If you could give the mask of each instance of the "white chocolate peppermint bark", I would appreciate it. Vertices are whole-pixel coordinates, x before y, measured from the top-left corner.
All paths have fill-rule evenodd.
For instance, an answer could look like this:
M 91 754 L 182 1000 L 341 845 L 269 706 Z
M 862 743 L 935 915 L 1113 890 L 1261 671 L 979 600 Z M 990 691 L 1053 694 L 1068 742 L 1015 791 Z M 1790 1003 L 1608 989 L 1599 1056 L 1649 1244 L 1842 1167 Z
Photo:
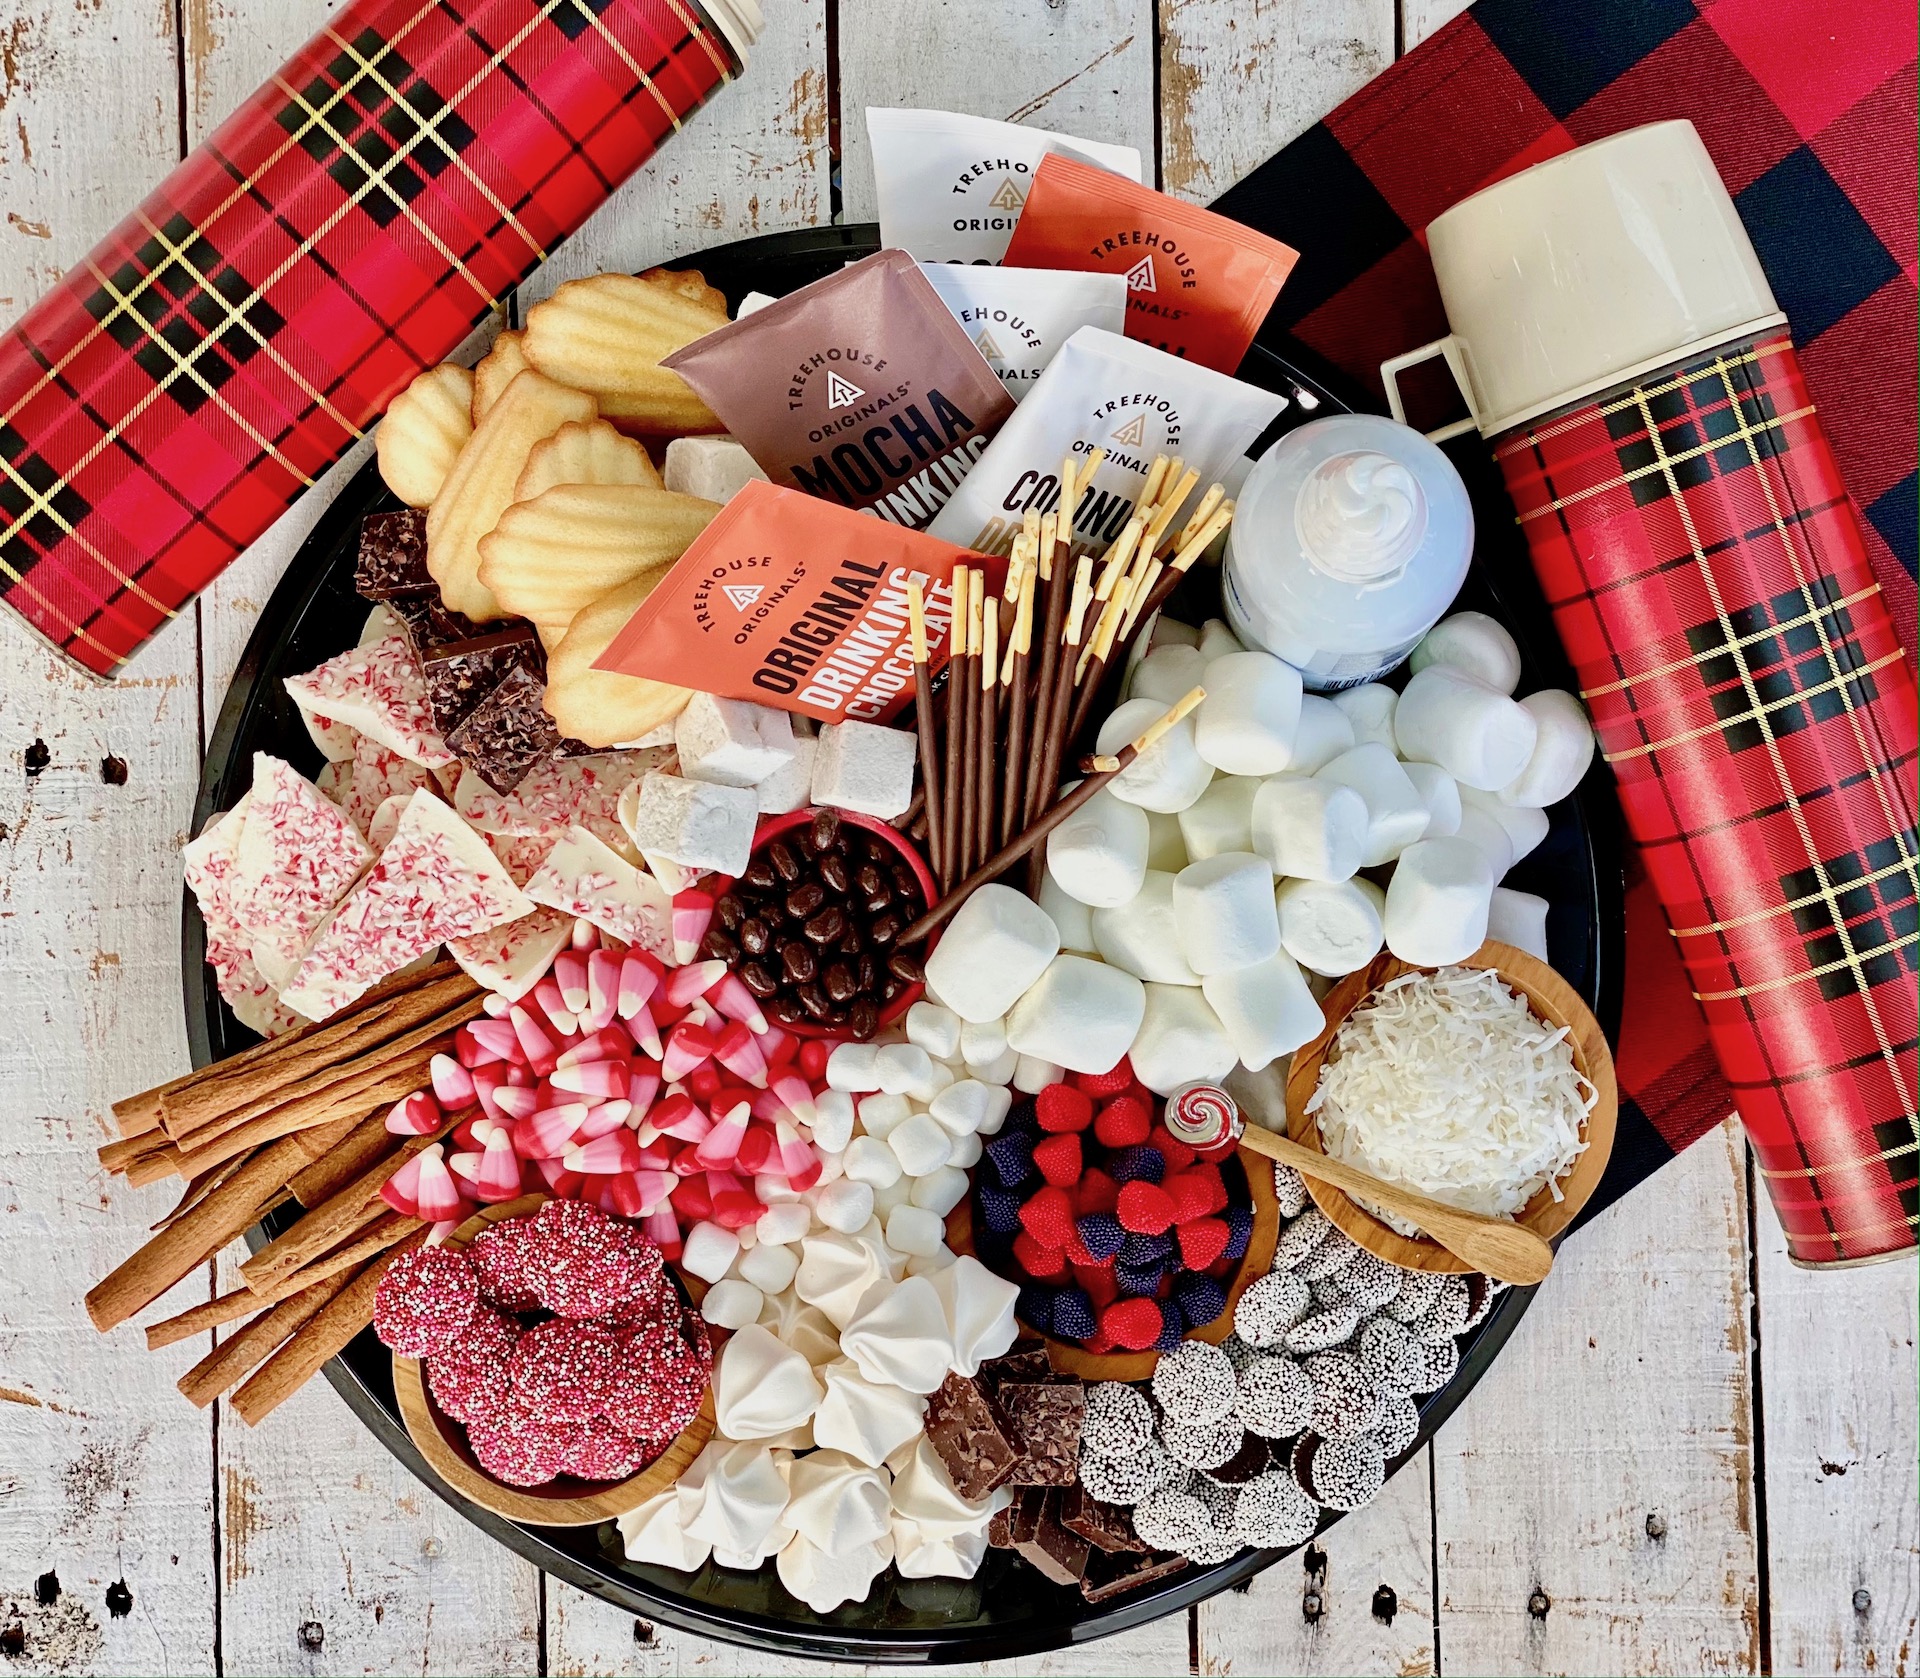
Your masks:
M 472 936 L 448 939 L 447 950 L 458 965 L 477 983 L 513 1002 L 525 996 L 549 969 L 555 956 L 568 946 L 573 929 L 573 918 L 547 906 L 537 906 L 526 916 Z
M 463 774 L 454 792 L 454 806 L 477 830 L 488 834 L 557 836 L 573 825 L 582 825 L 612 843 L 622 833 L 617 813 L 622 793 L 670 752 L 655 750 L 545 760 L 535 765 L 510 794 L 496 793 L 478 774 Z
M 310 1019 L 326 1019 L 375 983 L 448 939 L 474 936 L 526 915 L 534 907 L 485 844 L 434 794 L 423 790 L 413 793 L 394 833 L 375 865 L 314 938 L 281 1000 Z
M 300 676 L 286 678 L 285 687 L 297 706 L 313 716 L 344 724 L 415 763 L 431 768 L 451 763 L 454 756 L 434 727 L 423 678 L 409 642 L 404 637 L 395 636 L 347 651 Z
M 557 843 L 526 888 L 527 897 L 569 916 L 587 920 L 611 935 L 643 949 L 670 964 L 673 960 L 671 899 L 651 876 L 643 873 L 586 828 L 575 826 Z
M 353 759 L 328 760 L 313 777 L 315 787 L 332 802 L 343 807 L 350 792 L 354 769 Z
M 544 835 L 483 835 L 487 844 L 517 884 L 523 888 L 539 870 L 561 836 L 557 833 Z
M 309 1022 L 281 1003 L 277 993 L 249 958 L 242 955 L 238 967 L 215 970 L 220 994 L 239 1023 L 263 1037 L 277 1036 Z
M 356 743 L 361 737 L 355 728 L 343 722 L 319 715 L 296 701 L 297 709 L 312 741 L 329 763 L 351 761 Z
M 434 772 L 369 737 L 362 735 L 356 744 L 351 779 L 339 804 L 364 835 L 371 832 L 373 815 L 386 800 L 396 795 L 408 795 L 421 788 L 439 790 Z

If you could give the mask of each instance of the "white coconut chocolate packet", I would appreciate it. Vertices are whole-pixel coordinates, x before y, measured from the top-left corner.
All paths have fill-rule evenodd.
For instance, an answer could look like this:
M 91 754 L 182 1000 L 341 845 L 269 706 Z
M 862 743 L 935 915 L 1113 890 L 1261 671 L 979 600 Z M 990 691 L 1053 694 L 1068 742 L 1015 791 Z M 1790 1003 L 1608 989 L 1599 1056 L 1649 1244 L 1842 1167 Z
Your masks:
M 867 107 L 866 118 L 873 156 L 882 245 L 905 250 L 922 261 L 997 264 L 1004 254 L 1042 156 L 1055 151 L 1139 183 L 1143 175 L 1137 148 L 1076 138 L 1029 126 L 939 110 Z
M 921 262 L 923 272 L 1017 403 L 1034 387 L 1048 363 L 1075 332 L 1090 325 L 1115 334 L 1123 332 L 1127 299 L 1126 278 L 1118 274 Z
M 957 545 L 993 554 L 1007 554 L 1029 508 L 1044 513 L 1058 506 L 1060 464 L 1070 454 L 1082 460 L 1097 448 L 1106 451 L 1089 488 L 1078 493 L 1072 538 L 1075 550 L 1106 546 L 1120 535 L 1156 456 L 1178 457 L 1207 485 L 1227 477 L 1285 405 L 1287 398 L 1106 331 L 1086 326 L 1071 336 L 935 518 L 927 532 Z

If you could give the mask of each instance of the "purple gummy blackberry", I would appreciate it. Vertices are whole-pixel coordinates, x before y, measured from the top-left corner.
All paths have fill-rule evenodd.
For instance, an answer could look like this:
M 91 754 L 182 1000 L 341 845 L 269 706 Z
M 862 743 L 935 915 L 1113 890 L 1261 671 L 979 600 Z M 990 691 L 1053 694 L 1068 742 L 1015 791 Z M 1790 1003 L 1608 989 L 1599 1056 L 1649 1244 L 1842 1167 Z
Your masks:
M 1024 1323 L 1042 1333 L 1051 1333 L 1053 1329 L 1053 1311 L 1056 1289 L 1030 1283 L 1019 1288 L 1016 1304 L 1016 1316 Z
M 1020 1230 L 1019 1211 L 1022 1202 L 1017 1194 L 984 1183 L 979 1187 L 978 1195 L 983 1222 L 990 1232 L 1002 1235 L 1012 1235 Z
M 985 1146 L 984 1154 L 1005 1189 L 1017 1189 L 1035 1175 L 1031 1157 L 1035 1143 L 1032 1133 L 1004 1131 Z
M 1229 1238 L 1222 1255 L 1229 1260 L 1237 1260 L 1244 1256 L 1250 1242 L 1254 1222 L 1252 1212 L 1247 1206 L 1231 1205 L 1224 1212 L 1229 1231 Z
M 1152 1349 L 1164 1353 L 1173 1351 L 1181 1344 L 1187 1327 L 1181 1307 L 1173 1300 L 1161 1301 L 1162 1329 Z
M 1003 1125 L 1003 1134 L 1008 1131 L 1025 1133 L 1036 1138 L 1039 1134 L 1036 1102 L 1030 1096 L 1012 1106 Z
M 1157 1268 L 1139 1269 L 1116 1263 L 1115 1278 L 1121 1294 L 1132 1297 L 1150 1297 L 1156 1294 L 1162 1279 L 1162 1272 Z
M 1106 1169 L 1116 1182 L 1123 1185 L 1136 1181 L 1146 1181 L 1157 1185 L 1162 1181 L 1166 1169 L 1165 1158 L 1158 1149 L 1146 1144 L 1137 1144 L 1118 1150 L 1109 1161 Z
M 1156 1235 L 1131 1232 L 1126 1235 L 1118 1255 L 1120 1262 L 1139 1269 L 1164 1268 L 1164 1263 L 1175 1250 L 1176 1241 L 1171 1231 Z
M 1204 1273 L 1188 1272 L 1177 1277 L 1173 1286 L 1173 1297 L 1188 1322 L 1195 1327 L 1201 1327 L 1218 1319 L 1226 1309 L 1226 1291 L 1219 1282 Z
M 1127 1233 L 1112 1213 L 1093 1213 L 1081 1216 L 1076 1221 L 1076 1228 L 1082 1243 L 1096 1261 L 1104 1261 L 1117 1255 L 1128 1238 Z
M 1097 1324 L 1096 1315 L 1090 1298 L 1084 1290 L 1076 1286 L 1062 1287 L 1053 1302 L 1051 1331 L 1056 1337 L 1083 1342 L 1094 1334 Z

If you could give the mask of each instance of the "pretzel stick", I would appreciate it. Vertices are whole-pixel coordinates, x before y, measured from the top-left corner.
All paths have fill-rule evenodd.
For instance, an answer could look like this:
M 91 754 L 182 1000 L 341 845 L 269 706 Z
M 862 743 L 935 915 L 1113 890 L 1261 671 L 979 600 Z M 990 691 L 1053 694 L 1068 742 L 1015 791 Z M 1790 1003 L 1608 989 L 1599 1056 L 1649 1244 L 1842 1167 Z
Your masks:
M 1023 575 L 1006 661 L 1002 671 L 1002 685 L 1006 693 L 1009 714 L 998 840 L 1003 845 L 1008 841 L 1022 816 L 1021 806 L 1026 774 L 1026 752 L 1030 696 L 1027 682 L 1036 576 L 1031 566 Z
M 940 812 L 941 804 L 937 758 L 937 734 L 930 683 L 930 665 L 925 616 L 925 603 L 921 579 L 917 574 L 910 577 L 907 584 L 911 655 L 914 664 L 917 743 L 923 796 L 928 818 L 930 860 L 935 876 L 944 876 Z
M 1060 657 L 1059 641 L 1065 618 L 1069 589 L 1068 556 L 1080 482 L 1072 455 L 1067 456 L 1060 470 L 1061 498 L 1055 514 L 1055 541 L 1039 545 L 1040 576 L 1046 588 L 1040 635 L 1040 652 L 1034 704 L 1035 743 L 1043 742 L 1048 708 Z M 1023 823 L 1031 822 L 1053 790 L 1044 783 L 1038 751 L 1030 753 L 1023 807 Z
M 350 1270 L 320 1281 L 265 1311 L 189 1369 L 176 1383 L 182 1394 L 197 1407 L 203 1407 L 241 1380 L 351 1284 L 356 1273 Z

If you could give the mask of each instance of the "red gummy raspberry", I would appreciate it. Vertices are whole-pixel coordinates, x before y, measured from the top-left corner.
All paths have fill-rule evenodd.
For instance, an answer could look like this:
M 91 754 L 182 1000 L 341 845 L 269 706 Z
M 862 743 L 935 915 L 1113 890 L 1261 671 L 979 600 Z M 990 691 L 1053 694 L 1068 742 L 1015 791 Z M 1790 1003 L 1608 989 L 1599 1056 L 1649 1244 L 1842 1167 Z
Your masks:
M 1076 1212 L 1081 1215 L 1113 1211 L 1117 1203 L 1119 1186 L 1109 1174 L 1095 1166 L 1085 1170 L 1075 1194 Z
M 1068 1267 L 1068 1257 L 1060 1249 L 1044 1245 L 1023 1230 L 1015 1237 L 1012 1250 L 1016 1261 L 1028 1275 L 1037 1280 L 1057 1280 L 1065 1275 Z
M 1090 1354 L 1097 1356 L 1105 1355 L 1113 1351 L 1114 1346 L 1110 1338 L 1103 1333 L 1097 1331 L 1093 1336 L 1082 1342 L 1083 1349 Z
M 1143 1181 L 1126 1184 L 1119 1192 L 1116 1213 L 1123 1227 L 1134 1234 L 1161 1235 L 1174 1224 L 1175 1204 L 1171 1196 L 1159 1185 Z
M 1065 1189 L 1049 1184 L 1038 1191 L 1020 1207 L 1019 1217 L 1025 1231 L 1042 1245 L 1058 1250 L 1064 1247 L 1073 1230 L 1074 1207 L 1072 1198 Z
M 1085 1129 L 1092 1123 L 1093 1111 L 1092 1100 L 1083 1092 L 1064 1082 L 1051 1085 L 1040 1091 L 1036 1099 L 1036 1116 L 1041 1129 L 1050 1132 L 1077 1132 Z
M 1118 1094 L 1128 1089 L 1133 1083 L 1133 1072 L 1129 1058 L 1123 1056 L 1113 1067 L 1102 1073 L 1093 1074 L 1087 1073 L 1076 1074 L 1073 1083 L 1091 1097 L 1100 1098 Z
M 1154 1344 L 1162 1331 L 1162 1314 L 1157 1304 L 1150 1299 L 1134 1298 L 1107 1305 L 1099 1316 L 1098 1333 L 1116 1345 L 1129 1350 L 1145 1350 Z
M 1182 1260 L 1186 1268 L 1193 1271 L 1204 1271 L 1210 1268 L 1224 1251 L 1230 1237 L 1229 1228 L 1222 1219 L 1204 1217 L 1193 1221 L 1181 1223 L 1177 1229 L 1177 1238 Z
M 1220 1208 L 1214 1204 L 1211 1188 L 1196 1170 L 1171 1174 L 1161 1185 L 1174 1202 L 1174 1220 L 1176 1224 L 1184 1225 L 1207 1216 Z
M 1094 1123 L 1094 1134 L 1102 1144 L 1112 1150 L 1146 1142 L 1151 1126 L 1146 1106 L 1124 1095 L 1107 1103 L 1099 1111 Z
M 1062 1257 L 1071 1266 L 1094 1265 L 1099 1262 L 1085 1244 L 1075 1225 L 1062 1249 Z
M 1088 1295 L 1095 1309 L 1099 1310 L 1112 1303 L 1119 1297 L 1118 1284 L 1113 1265 L 1111 1261 L 1099 1266 L 1075 1264 L 1072 1268 L 1075 1281 Z
M 1047 1137 L 1033 1149 L 1032 1160 L 1048 1183 L 1061 1188 L 1072 1188 L 1081 1178 L 1083 1165 L 1081 1140 L 1079 1134 L 1068 1132 Z
M 1151 1145 L 1163 1154 L 1168 1172 L 1182 1171 L 1193 1164 L 1197 1156 L 1192 1148 L 1172 1136 L 1163 1123 L 1155 1126 L 1149 1139 Z

